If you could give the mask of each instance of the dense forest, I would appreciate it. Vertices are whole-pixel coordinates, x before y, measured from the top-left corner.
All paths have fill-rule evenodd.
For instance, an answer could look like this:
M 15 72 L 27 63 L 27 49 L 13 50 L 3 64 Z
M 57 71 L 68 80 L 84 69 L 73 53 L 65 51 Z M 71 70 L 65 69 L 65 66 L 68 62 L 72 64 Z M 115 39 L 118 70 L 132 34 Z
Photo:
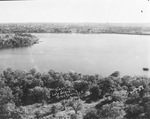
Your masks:
M 9 68 L 1 73 L 0 78 L 0 118 L 3 119 L 66 119 L 149 119 L 150 115 L 150 79 L 145 76 L 125 76 L 121 77 L 120 72 L 116 71 L 109 76 L 105 77 L 97 74 L 93 75 L 87 75 L 79 73 L 73 72 L 63 73 L 50 70 L 46 73 L 41 73 L 33 69 L 28 71 L 14 70 Z
M 23 47 L 30 46 L 34 44 L 38 43 L 39 39 L 35 36 L 30 34 L 24 33 L 16 33 L 12 34 L 1 34 L 0 37 L 0 49 L 6 48 L 10 48 Z
M 0 24 L 0 33 L 16 33 L 20 32 L 27 33 L 81 33 L 85 34 L 94 33 L 107 33 L 124 34 L 128 34 L 145 35 L 150 35 L 150 24 L 124 24 L 102 23 L 104 24 L 96 23 L 80 23 L 76 24 L 66 23 L 27 23 L 17 24 L 14 23 L 10 24 Z

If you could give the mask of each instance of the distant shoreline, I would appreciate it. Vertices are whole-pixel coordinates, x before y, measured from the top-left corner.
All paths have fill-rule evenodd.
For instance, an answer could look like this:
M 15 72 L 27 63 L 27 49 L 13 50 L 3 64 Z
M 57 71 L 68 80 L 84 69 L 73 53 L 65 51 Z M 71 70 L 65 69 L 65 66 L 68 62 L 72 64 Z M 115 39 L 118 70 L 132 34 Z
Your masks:
M 144 33 L 146 34 L 142 33 L 144 34 L 140 34 L 126 33 L 30 33 L 33 34 L 84 34 L 82 35 L 86 34 L 84 35 L 97 34 L 109 34 L 107 35 L 111 34 L 115 34 L 118 35 L 116 34 L 121 35 L 135 35 L 148 36 L 150 35 L 150 33 L 148 34 Z
M 71 33 L 84 34 L 119 34 L 136 35 L 150 35 L 150 24 L 128 24 L 114 23 L 110 24 L 104 23 L 78 23 L 80 24 L 74 23 L 37 23 L 10 23 L 12 24 L 8 23 L 10 24 L 0 24 L 0 32 L 1 34 L 10 33 L 54 33 L 58 34 L 62 33 L 73 34 Z
M 30 34 L 81 34 L 85 35 L 83 34 L 87 35 L 90 34 L 88 35 L 93 34 L 109 34 L 107 35 L 111 34 L 115 34 L 118 35 L 116 34 L 121 35 L 135 35 L 148 36 L 150 35 L 150 32 L 149 34 L 145 33 L 140 34 L 128 33 L 52 33 L 48 32 L 40 33 L 30 32 Z M 6 33 L 0 33 L 0 35 L 4 34 L 8 34 Z M 13 34 L 12 32 L 11 34 Z M 37 42 L 37 44 L 38 44 L 38 43 Z

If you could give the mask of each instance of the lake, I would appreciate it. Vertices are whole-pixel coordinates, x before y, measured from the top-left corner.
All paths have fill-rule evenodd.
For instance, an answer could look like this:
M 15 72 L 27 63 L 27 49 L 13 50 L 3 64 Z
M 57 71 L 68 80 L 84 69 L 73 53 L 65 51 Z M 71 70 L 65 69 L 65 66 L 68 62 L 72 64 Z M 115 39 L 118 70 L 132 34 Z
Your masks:
M 132 35 L 110 34 L 52 34 L 48 33 L 46 34 L 40 33 L 38 34 L 33 34 L 40 38 L 41 43 L 37 44 L 30 47 L 22 48 L 6 49 L 0 50 L 0 72 L 9 67 L 15 69 L 28 70 L 34 68 L 41 72 L 46 72 L 51 69 L 61 72 L 75 71 L 76 72 L 86 74 L 100 74 L 105 76 L 109 75 L 115 71 L 120 71 L 122 76 L 125 75 L 146 75 L 150 72 L 144 72 L 142 67 L 150 68 L 150 36 L 138 35 Z

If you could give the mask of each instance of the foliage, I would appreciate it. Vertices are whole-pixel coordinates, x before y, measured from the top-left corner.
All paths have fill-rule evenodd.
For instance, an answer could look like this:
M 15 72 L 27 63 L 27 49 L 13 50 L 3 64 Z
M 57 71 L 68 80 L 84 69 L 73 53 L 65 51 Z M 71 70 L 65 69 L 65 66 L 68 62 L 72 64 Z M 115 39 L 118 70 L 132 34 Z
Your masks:
M 73 86 L 75 90 L 76 90 L 80 93 L 84 93 L 89 89 L 88 82 L 84 81 L 75 81 Z
M 99 119 L 99 117 L 97 113 L 97 110 L 95 109 L 90 109 L 92 110 L 88 110 L 88 112 L 84 115 L 83 119 Z
M 22 24 L 18 24 L 15 23 L 11 24 L 0 24 L 0 33 L 19 33 L 17 32 L 25 33 L 84 33 L 82 34 L 89 33 L 106 33 L 129 34 L 137 34 L 141 35 L 142 34 L 147 34 L 144 32 L 149 32 L 149 27 L 144 27 L 141 25 L 132 25 L 112 24 L 101 24 L 97 23 L 93 24 L 94 23 L 90 24 L 71 24 L 70 23 L 68 24 L 50 23 L 31 23 L 25 24 L 27 23 Z
M 51 112 L 53 115 L 53 117 L 55 117 L 57 112 L 58 111 L 56 106 L 54 104 L 51 108 Z
M 90 95 L 92 99 L 96 99 L 99 98 L 100 94 L 101 94 L 101 90 L 100 90 L 98 85 L 92 85 L 90 89 L 90 91 L 91 95 Z
M 50 92 L 47 88 L 37 87 L 39 86 L 35 87 L 32 89 L 31 88 L 29 92 L 31 97 L 31 98 L 33 101 L 33 103 L 40 103 L 44 100 L 46 100 L 50 98 Z
M 125 116 L 129 119 L 134 119 L 138 118 L 139 115 L 144 112 L 143 106 L 141 106 L 137 104 L 131 104 L 127 106 L 125 110 L 126 110 L 127 115 Z
M 2 106 L 8 103 L 13 101 L 13 97 L 11 89 L 9 87 L 3 86 L 5 87 L 0 87 L 0 106 Z
M 66 105 L 67 107 L 68 101 L 66 100 L 62 100 L 61 103 L 63 107 L 63 110 L 66 110 Z
M 110 76 L 115 77 L 116 77 L 120 76 L 120 72 L 119 71 L 115 71 L 115 72 L 110 75 Z
M 38 42 L 38 38 L 33 35 L 29 34 L 21 33 L 14 33 L 16 34 L 11 34 L 1 35 L 0 38 L 0 48 L 9 48 L 20 47 L 29 46 L 37 43 Z
M 75 113 L 76 115 L 78 111 L 82 109 L 82 104 L 80 100 L 77 100 L 74 98 L 69 101 L 69 106 L 70 106 L 74 109 Z
M 77 114 L 71 114 L 70 117 L 70 119 L 78 119 L 78 118 Z
M 101 89 L 101 96 L 104 96 L 107 92 L 109 94 L 113 93 L 115 87 L 114 82 L 109 76 L 108 78 L 104 78 L 100 80 L 99 81 L 98 83 L 99 87 L 100 91 Z
M 1 86 L 0 91 L 0 118 L 6 119 L 11 116 L 11 111 L 14 109 L 11 109 L 15 107 L 12 106 L 8 104 L 13 104 L 8 102 L 12 102 L 13 98 L 12 92 L 10 88 L 8 87 L 4 87 L 2 88 Z
M 88 101 L 90 102 L 94 100 L 92 99 L 96 99 L 94 103 L 95 105 L 91 108 L 97 108 L 89 111 L 84 115 L 83 119 L 95 119 L 99 118 L 108 119 L 119 119 L 123 118 L 132 119 L 136 119 L 141 118 L 148 119 L 150 115 L 150 81 L 148 77 L 136 76 L 132 77 L 130 76 L 126 76 L 120 77 L 119 72 L 115 72 L 110 76 L 106 77 L 102 77 L 99 75 L 84 75 L 79 73 L 73 72 L 66 73 L 58 72 L 51 70 L 46 73 L 41 73 L 34 69 L 28 71 L 14 70 L 9 68 L 1 73 L 0 78 L 0 118 L 8 119 L 10 116 L 16 119 L 20 119 L 23 117 L 21 113 L 23 113 L 18 109 L 22 106 L 26 106 L 32 104 L 38 103 L 45 104 L 57 102 L 61 102 L 64 112 L 66 106 L 70 106 L 75 112 L 76 116 L 80 109 L 81 111 L 84 101 L 90 100 Z M 53 105 L 50 112 L 47 114 L 52 113 L 55 118 L 57 111 L 62 110 Z M 144 87 L 140 90 L 139 87 Z M 38 117 L 38 112 L 36 113 L 37 117 Z M 89 95 L 83 95 L 87 93 Z M 45 106 L 44 104 L 40 106 Z
M 101 110 L 100 109 L 98 113 L 100 117 L 106 119 L 110 118 L 111 119 L 123 119 L 126 113 L 125 114 L 124 108 L 124 104 L 121 102 L 112 102 L 114 103 L 104 105 Z

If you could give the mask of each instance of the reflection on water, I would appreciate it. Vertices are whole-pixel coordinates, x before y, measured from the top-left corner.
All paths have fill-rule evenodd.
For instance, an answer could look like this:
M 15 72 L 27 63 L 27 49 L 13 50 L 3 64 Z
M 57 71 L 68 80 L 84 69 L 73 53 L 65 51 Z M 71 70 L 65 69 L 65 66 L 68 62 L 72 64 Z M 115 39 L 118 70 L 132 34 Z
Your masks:
M 96 73 L 104 75 L 108 75 L 115 71 L 120 71 L 122 75 L 145 75 L 149 72 L 145 72 L 141 69 L 144 67 L 150 68 L 149 60 L 150 58 L 150 48 L 149 50 L 150 42 L 150 36 L 130 35 L 106 34 L 35 34 L 42 42 L 31 47 L 26 48 L 22 48 L 8 49 L 0 50 L 0 72 L 8 67 L 16 69 L 28 70 L 32 68 L 36 68 L 38 70 L 42 72 L 46 72 L 50 69 L 54 69 L 54 70 L 63 72 L 67 72 L 71 70 L 82 73 L 87 74 L 94 74 Z

